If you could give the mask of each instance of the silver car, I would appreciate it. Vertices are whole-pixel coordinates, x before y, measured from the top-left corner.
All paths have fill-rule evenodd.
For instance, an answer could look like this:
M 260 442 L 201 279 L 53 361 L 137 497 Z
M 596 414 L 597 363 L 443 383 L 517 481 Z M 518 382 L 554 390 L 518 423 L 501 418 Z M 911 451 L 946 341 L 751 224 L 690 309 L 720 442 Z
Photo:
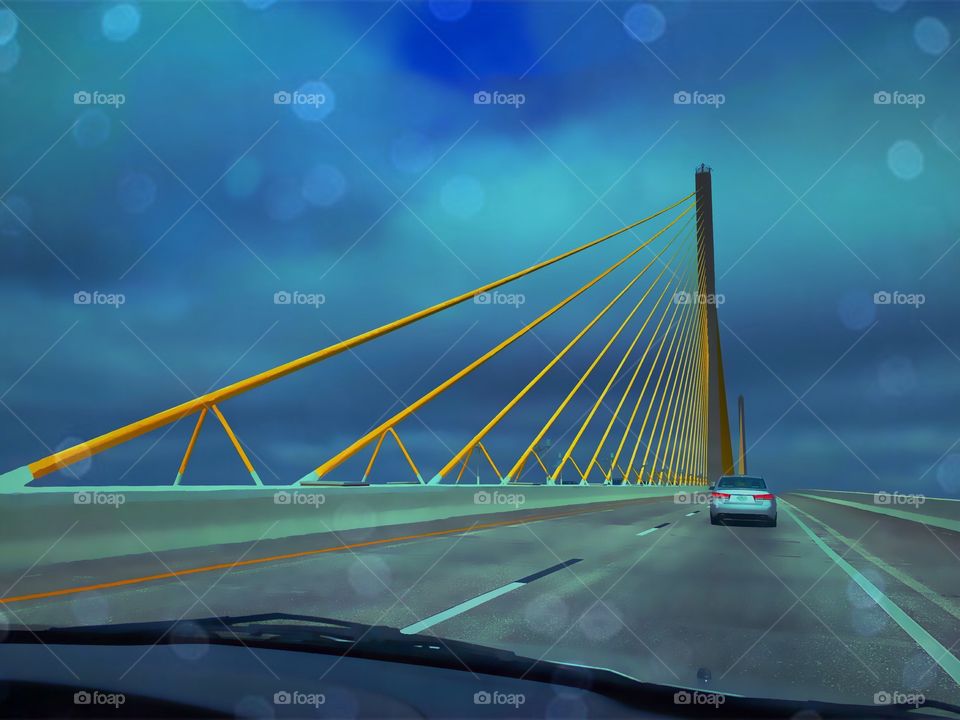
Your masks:
M 722 476 L 715 485 L 711 487 L 710 498 L 710 516 L 711 524 L 716 525 L 725 520 L 746 520 L 761 521 L 770 526 L 777 526 L 777 499 L 768 489 L 763 477 L 740 475 Z

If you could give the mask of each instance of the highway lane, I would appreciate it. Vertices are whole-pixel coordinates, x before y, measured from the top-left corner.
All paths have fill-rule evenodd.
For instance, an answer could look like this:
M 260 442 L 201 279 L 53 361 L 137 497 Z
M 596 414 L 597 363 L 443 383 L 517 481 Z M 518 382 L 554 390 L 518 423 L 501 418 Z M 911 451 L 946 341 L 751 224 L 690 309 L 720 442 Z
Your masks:
M 956 600 L 960 593 L 960 540 L 954 532 L 789 494 L 793 515 L 781 509 L 780 527 L 710 526 L 706 508 L 657 499 L 556 512 L 530 511 L 524 523 L 511 514 L 315 536 L 156 555 L 144 553 L 113 561 L 36 569 L 5 596 L 146 575 L 327 547 L 340 550 L 42 599 L 13 602 L 6 607 L 7 621 L 34 624 L 72 624 L 286 611 L 404 628 L 429 621 L 426 633 L 506 648 L 535 657 L 607 667 L 647 680 L 751 694 L 871 702 L 876 692 L 924 692 L 928 697 L 960 702 L 957 682 L 948 674 L 960 637 Z M 812 536 L 877 586 L 892 603 L 953 653 L 937 659 L 876 603 Z

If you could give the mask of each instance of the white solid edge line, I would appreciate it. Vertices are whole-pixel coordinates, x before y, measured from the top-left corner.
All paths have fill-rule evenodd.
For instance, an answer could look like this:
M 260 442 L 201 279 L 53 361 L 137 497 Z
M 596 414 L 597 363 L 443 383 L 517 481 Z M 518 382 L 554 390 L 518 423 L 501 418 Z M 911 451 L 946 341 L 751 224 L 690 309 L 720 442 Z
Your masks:
M 791 510 L 788 503 L 784 502 L 785 508 L 790 516 L 820 549 L 858 584 L 932 659 L 956 682 L 960 685 L 960 661 L 942 644 L 890 599 L 874 584 L 828 546 Z

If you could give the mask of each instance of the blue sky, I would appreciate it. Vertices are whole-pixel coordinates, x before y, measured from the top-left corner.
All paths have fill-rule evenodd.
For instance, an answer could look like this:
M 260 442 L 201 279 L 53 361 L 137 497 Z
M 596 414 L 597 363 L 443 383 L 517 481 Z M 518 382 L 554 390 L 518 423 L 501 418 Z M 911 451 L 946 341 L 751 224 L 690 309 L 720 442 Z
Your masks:
M 960 100 L 955 91 L 960 11 L 948 2 L 433 2 L 251 2 L 11 3 L 0 11 L 0 270 L 5 351 L 0 358 L 0 465 L 9 470 L 63 447 L 388 321 L 616 229 L 692 192 L 696 164 L 713 166 L 718 288 L 728 392 L 746 395 L 751 467 L 782 487 L 868 488 L 960 496 L 960 331 L 955 320 L 960 212 L 954 198 L 960 171 Z M 528 301 L 519 308 L 466 305 L 228 403 L 223 408 L 266 482 L 292 482 L 364 432 L 401 398 L 410 402 L 626 252 L 640 234 L 625 236 L 515 286 Z M 399 428 L 425 475 L 431 475 L 548 360 L 623 282 L 611 281 Z M 78 469 L 85 482 L 169 482 L 191 431 L 186 421 L 93 458 Z M 497 462 L 509 466 L 615 325 L 618 317 L 567 358 L 489 440 Z M 196 481 L 244 482 L 244 470 L 217 427 L 206 427 L 188 475 Z M 586 392 L 553 431 L 559 442 L 594 399 Z M 282 290 L 324 295 L 319 307 L 274 304 Z M 923 305 L 875 305 L 875 292 L 923 294 Z M 405 478 L 401 456 L 390 449 L 377 469 L 380 479 Z M 478 91 L 523 95 L 522 106 L 474 104 Z M 81 291 L 124 295 L 123 306 L 74 304 Z M 723 96 L 722 105 L 674 103 L 678 91 Z M 323 104 L 275 104 L 276 92 L 323 96 Z M 613 366 L 603 365 L 589 385 L 598 393 Z M 363 469 L 345 465 L 344 480 Z

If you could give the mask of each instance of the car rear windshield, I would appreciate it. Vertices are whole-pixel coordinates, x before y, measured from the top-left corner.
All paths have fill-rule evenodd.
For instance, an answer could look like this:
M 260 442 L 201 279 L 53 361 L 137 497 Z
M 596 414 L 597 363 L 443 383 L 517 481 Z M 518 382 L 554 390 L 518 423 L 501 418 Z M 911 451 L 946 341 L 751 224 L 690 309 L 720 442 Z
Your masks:
M 717 486 L 724 488 L 747 489 L 765 489 L 766 487 L 763 478 L 753 477 L 722 477 L 719 481 Z

